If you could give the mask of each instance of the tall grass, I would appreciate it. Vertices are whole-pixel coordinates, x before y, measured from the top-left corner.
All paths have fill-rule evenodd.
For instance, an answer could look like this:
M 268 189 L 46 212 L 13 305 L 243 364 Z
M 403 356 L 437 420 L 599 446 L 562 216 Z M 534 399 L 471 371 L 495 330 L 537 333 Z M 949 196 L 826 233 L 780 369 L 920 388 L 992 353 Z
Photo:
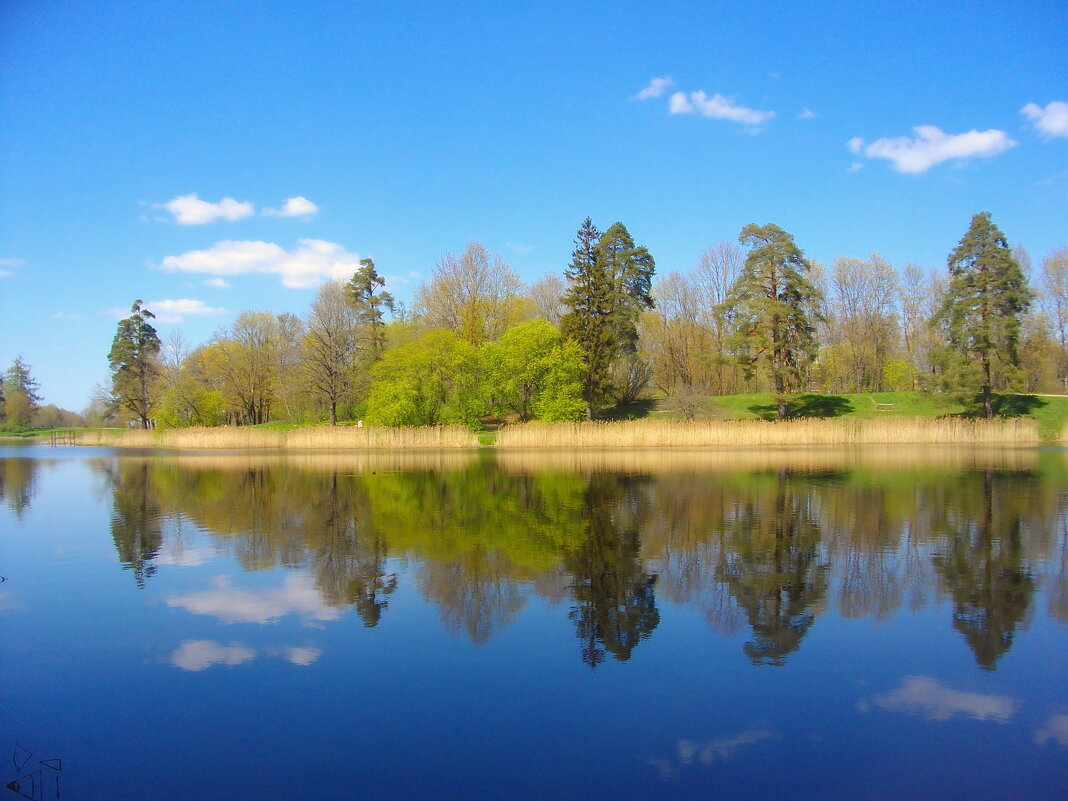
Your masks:
M 284 449 L 333 450 L 447 449 L 479 447 L 477 436 L 468 429 L 460 426 L 414 427 L 328 427 L 324 426 L 277 430 L 250 427 L 186 428 L 157 431 L 129 430 L 96 430 L 80 433 L 77 438 L 78 445 L 97 445 L 124 448 L 151 448 L 217 450 L 261 450 Z
M 1034 444 L 1041 442 L 1035 421 L 1026 417 L 989 421 L 955 418 L 875 418 L 871 419 L 811 419 L 774 422 L 741 420 L 678 422 L 661 420 L 579 423 L 530 423 L 505 427 L 498 432 L 497 448 L 577 448 L 748 447 L 899 444 L 949 444 L 1015 445 Z

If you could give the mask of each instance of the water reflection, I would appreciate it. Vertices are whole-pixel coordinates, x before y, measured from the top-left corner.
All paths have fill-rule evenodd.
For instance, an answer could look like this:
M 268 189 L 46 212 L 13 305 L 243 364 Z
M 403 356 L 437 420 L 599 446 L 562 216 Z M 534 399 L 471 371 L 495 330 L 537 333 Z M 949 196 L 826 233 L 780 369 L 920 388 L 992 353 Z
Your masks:
M 930 453 L 889 450 L 730 454 L 728 461 L 698 452 L 661 452 L 643 462 L 635 453 L 437 454 L 374 457 L 348 454 L 131 457 L 93 462 L 113 495 L 111 529 L 120 562 L 143 587 L 163 564 L 178 563 L 173 542 L 185 526 L 210 533 L 213 553 L 229 553 L 245 570 L 295 569 L 278 587 L 249 590 L 222 576 L 205 589 L 169 597 L 167 604 L 223 621 L 269 623 L 294 613 L 307 623 L 327 623 L 350 607 L 368 628 L 387 624 L 391 597 L 407 581 L 435 606 L 445 628 L 482 644 L 518 619 L 533 599 L 565 606 L 587 665 L 626 660 L 658 627 L 663 602 L 698 608 L 715 632 L 748 632 L 742 652 L 754 664 L 783 666 L 831 607 L 844 617 L 881 619 L 946 598 L 952 603 L 952 623 L 981 667 L 993 671 L 1033 612 L 1036 592 L 1047 583 L 1051 615 L 1066 620 L 1068 563 L 1063 457 L 1031 451 L 942 451 L 935 464 L 923 460 Z

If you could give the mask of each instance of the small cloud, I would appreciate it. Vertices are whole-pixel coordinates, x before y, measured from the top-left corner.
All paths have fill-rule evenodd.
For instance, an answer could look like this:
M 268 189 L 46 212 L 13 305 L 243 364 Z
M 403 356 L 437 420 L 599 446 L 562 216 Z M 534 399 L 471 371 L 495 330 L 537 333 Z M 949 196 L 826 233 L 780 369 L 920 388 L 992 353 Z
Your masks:
M 945 134 L 937 126 L 915 126 L 916 138 L 903 137 L 879 139 L 867 145 L 858 136 L 848 141 L 847 148 L 855 154 L 862 154 L 870 158 L 881 158 L 891 161 L 898 172 L 915 174 L 923 172 L 937 164 L 948 160 L 992 157 L 1011 148 L 1017 144 L 1002 131 L 993 129 L 981 132 L 974 130 L 961 134 Z
M 650 81 L 649 85 L 633 96 L 632 99 L 639 100 L 645 100 L 662 96 L 669 87 L 673 85 L 673 80 L 669 77 L 655 77 Z
M 848 172 L 856 172 L 863 168 L 864 164 L 861 162 L 852 162 L 849 168 L 848 167 Z
M 1068 748 L 1068 715 L 1064 714 L 1060 714 L 1050 716 L 1043 728 L 1036 731 L 1034 739 L 1035 743 L 1044 747 L 1051 740 L 1063 747 Z
M 260 241 L 220 241 L 207 250 L 190 251 L 180 255 L 166 257 L 158 267 L 166 272 L 199 273 L 218 277 L 251 274 L 267 274 L 281 276 L 282 285 L 288 288 L 313 288 L 323 280 L 349 279 L 359 266 L 359 255 L 348 252 L 339 244 L 315 239 L 300 239 L 295 249 L 287 251 L 277 244 Z
M 211 287 L 227 289 L 233 287 L 230 283 L 220 278 L 205 279 L 204 284 Z
M 13 274 L 11 271 L 0 269 L 0 278 L 3 278 L 12 276 Z
M 162 323 L 180 323 L 188 316 L 216 316 L 228 313 L 227 309 L 219 307 L 209 307 L 202 300 L 188 299 L 179 299 L 171 300 L 160 300 L 150 301 L 144 305 L 155 314 L 158 321 Z
M 200 200 L 195 192 L 185 196 L 179 196 L 163 204 L 157 204 L 153 207 L 166 209 L 173 217 L 175 222 L 182 225 L 202 225 L 212 223 L 220 220 L 235 221 L 249 217 L 255 214 L 253 204 L 249 202 L 240 202 L 227 196 L 217 203 Z
M 56 312 L 51 315 L 51 319 L 62 320 L 80 320 L 84 319 L 83 315 L 76 313 Z
M 187 671 L 199 672 L 217 664 L 233 666 L 253 660 L 256 656 L 256 651 L 239 643 L 231 643 L 228 647 L 214 641 L 202 640 L 188 640 L 183 642 L 179 648 L 171 654 L 170 661 L 173 665 Z
M 0 267 L 19 267 L 25 265 L 25 260 L 18 258 L 0 258 Z
M 1018 710 L 1019 704 L 1015 699 L 1005 696 L 963 692 L 952 689 L 929 677 L 912 676 L 906 677 L 899 689 L 873 698 L 872 703 L 881 709 L 919 716 L 931 721 L 945 721 L 957 715 L 961 715 L 982 721 L 990 720 L 1002 724 L 1008 723 Z
M 818 115 L 809 108 L 805 107 L 798 115 L 798 119 L 804 120 L 815 119 Z
M 669 101 L 669 110 L 671 114 L 680 114 L 697 113 L 708 118 L 728 120 L 749 126 L 760 126 L 775 116 L 775 112 L 756 110 L 735 104 L 724 96 L 717 93 L 709 97 L 703 90 L 688 94 L 679 91 L 672 95 Z
M 168 565 L 188 567 L 194 567 L 203 565 L 215 559 L 217 555 L 213 549 L 207 548 L 186 547 L 169 541 L 154 562 L 158 565 Z
M 696 763 L 707 766 L 736 759 L 745 748 L 767 741 L 779 738 L 777 734 L 768 730 L 755 729 L 742 732 L 732 737 L 717 738 L 703 742 L 679 740 L 676 745 L 676 753 L 674 759 L 650 759 L 647 763 L 656 768 L 663 780 L 670 780 L 678 777 L 681 769 Z
M 506 246 L 510 249 L 520 254 L 526 255 L 531 253 L 535 250 L 534 246 L 522 243 L 512 242 L 505 242 Z
M 278 209 L 270 208 L 264 209 L 262 213 L 265 216 L 271 216 L 291 218 L 296 217 L 310 218 L 319 212 L 319 207 L 313 202 L 302 196 L 297 196 L 286 199 L 283 203 L 282 207 Z
M 1044 109 L 1033 103 L 1029 103 L 1022 108 L 1020 113 L 1026 116 L 1040 133 L 1047 138 L 1061 137 L 1068 138 L 1068 102 L 1058 101 L 1052 101 Z

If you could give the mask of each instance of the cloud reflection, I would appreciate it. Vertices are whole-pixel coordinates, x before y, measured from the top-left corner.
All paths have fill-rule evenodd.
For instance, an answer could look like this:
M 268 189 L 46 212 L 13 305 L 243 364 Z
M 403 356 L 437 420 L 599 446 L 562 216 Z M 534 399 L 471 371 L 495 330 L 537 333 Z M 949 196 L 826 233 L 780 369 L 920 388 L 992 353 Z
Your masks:
M 224 665 L 233 666 L 252 661 L 258 657 L 257 650 L 238 642 L 233 642 L 228 645 L 208 640 L 188 640 L 182 642 L 179 648 L 172 653 L 169 662 L 175 666 L 186 671 L 199 672 L 215 665 Z M 314 646 L 297 647 L 293 646 L 283 646 L 279 648 L 269 648 L 265 651 L 268 656 L 281 658 L 296 666 L 309 666 L 320 658 L 322 651 Z
M 187 640 L 172 654 L 170 660 L 173 665 L 187 671 L 200 671 L 217 664 L 233 666 L 252 660 L 256 657 L 256 651 L 239 643 L 231 643 L 228 647 L 214 641 L 202 640 Z
M 1051 740 L 1063 747 L 1068 747 L 1068 714 L 1051 715 L 1044 727 L 1035 732 L 1035 739 L 1036 744 L 1044 746 Z
M 926 720 L 945 721 L 959 714 L 978 720 L 1006 723 L 1017 713 L 1019 702 L 1007 696 L 988 695 L 958 691 L 944 685 L 931 677 L 911 676 L 905 678 L 901 687 L 893 691 L 873 698 L 872 703 L 877 707 L 890 711 L 922 716 Z M 859 708 L 866 710 L 867 704 L 863 701 Z
M 690 740 L 678 740 L 675 759 L 652 759 L 647 762 L 657 769 L 662 779 L 667 780 L 676 778 L 681 768 L 697 763 L 708 766 L 718 761 L 727 761 L 735 759 L 744 748 L 779 737 L 773 732 L 760 729 L 755 729 L 742 732 L 732 737 L 716 738 L 703 743 Z
M 273 623 L 290 613 L 299 614 L 304 621 L 327 621 L 337 619 L 341 614 L 341 610 L 327 606 L 323 601 L 313 579 L 307 576 L 291 576 L 286 578 L 281 587 L 252 591 L 232 586 L 230 577 L 222 576 L 213 580 L 211 589 L 174 596 L 166 599 L 168 606 L 184 609 L 193 613 L 213 616 L 225 623 Z

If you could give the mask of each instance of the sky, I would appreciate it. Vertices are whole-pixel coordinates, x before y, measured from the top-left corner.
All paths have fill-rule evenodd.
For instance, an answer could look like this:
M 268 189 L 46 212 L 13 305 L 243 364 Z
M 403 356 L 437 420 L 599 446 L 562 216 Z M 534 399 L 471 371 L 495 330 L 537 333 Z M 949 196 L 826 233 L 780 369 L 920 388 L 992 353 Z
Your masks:
M 30 364 L 46 402 L 81 411 L 97 386 L 109 383 L 107 356 L 117 324 L 137 298 L 155 313 L 162 340 L 178 329 L 189 344 L 202 344 L 244 311 L 307 313 L 321 281 L 350 276 L 361 258 L 372 257 L 394 295 L 406 301 L 442 257 L 477 239 L 530 282 L 567 266 L 577 228 L 588 215 L 601 230 L 620 220 L 655 259 L 658 275 L 687 270 L 717 240 L 734 240 L 745 224 L 774 222 L 791 234 L 809 259 L 823 263 L 877 252 L 899 268 L 909 263 L 940 269 L 979 211 L 988 211 L 1012 243 L 1024 246 L 1035 263 L 1068 240 L 1068 2 L 1045 2 L 675 2 L 280 2 L 235 0 L 160 2 L 0 1 L 0 370 L 20 355 Z

